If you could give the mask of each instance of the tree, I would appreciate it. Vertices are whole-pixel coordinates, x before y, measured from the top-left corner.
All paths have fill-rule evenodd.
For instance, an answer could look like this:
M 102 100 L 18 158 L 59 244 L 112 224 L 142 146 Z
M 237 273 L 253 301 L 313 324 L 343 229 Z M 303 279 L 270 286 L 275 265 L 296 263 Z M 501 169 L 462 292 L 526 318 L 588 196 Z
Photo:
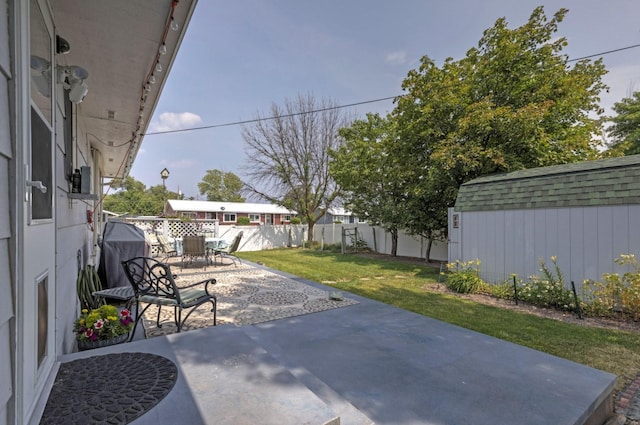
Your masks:
M 304 223 L 308 224 L 308 238 L 312 241 L 314 224 L 326 211 L 339 194 L 339 188 L 329 174 L 329 150 L 338 148 L 340 141 L 337 130 L 348 125 L 347 117 L 337 108 L 335 103 L 327 100 L 318 101 L 310 94 L 305 96 L 300 94 L 295 100 L 286 99 L 283 106 L 272 104 L 269 119 L 259 116 L 251 126 L 243 126 L 242 133 L 248 158 L 247 173 L 250 182 L 245 185 L 249 191 L 267 201 L 295 210 Z
M 614 104 L 613 109 L 617 116 L 610 118 L 612 124 L 608 129 L 610 134 L 614 140 L 610 148 L 613 153 L 621 153 L 625 155 L 640 154 L 640 91 L 636 91 L 630 97 L 624 98 L 621 101 Z
M 402 86 L 407 94 L 398 98 L 393 114 L 400 132 L 397 152 L 407 169 L 407 207 L 411 209 L 407 226 L 413 233 L 434 235 L 447 227 L 447 207 L 453 206 L 460 184 L 482 175 L 597 158 L 599 145 L 593 135 L 601 133 L 599 120 L 590 116 L 603 114 L 598 104 L 600 91 L 606 87 L 601 80 L 606 71 L 602 61 L 580 60 L 570 67 L 566 55 L 560 54 L 567 43 L 564 38 L 552 39 L 567 10 L 561 9 L 548 21 L 542 7 L 537 7 L 523 26 L 510 30 L 504 18 L 498 19 L 493 27 L 485 31 L 476 48 L 471 48 L 461 60 L 447 59 L 440 68 L 427 56 L 423 57 L 419 69 L 410 71 Z
M 170 197 L 177 198 L 177 193 L 168 191 L 161 185 L 151 186 L 148 190 L 142 182 L 135 180 L 132 176 L 127 176 L 124 180 L 118 179 L 112 184 L 112 188 L 116 190 L 115 193 L 106 195 L 103 201 L 103 206 L 105 210 L 120 213 L 126 213 L 130 215 L 136 215 L 159 216 L 164 210 L 164 203 L 166 199 Z
M 245 202 L 245 198 L 240 195 L 243 188 L 243 183 L 237 175 L 231 172 L 223 172 L 216 169 L 207 171 L 201 182 L 197 183 L 201 195 L 206 195 L 208 201 L 237 202 Z
M 346 142 L 335 151 L 332 151 L 331 174 L 344 192 L 342 196 L 351 211 L 375 225 L 380 225 L 392 235 L 391 254 L 395 256 L 397 252 L 398 232 L 404 220 L 406 195 L 402 178 L 402 165 L 397 162 L 393 152 L 393 147 L 396 141 L 394 134 L 393 122 L 381 117 L 377 114 L 367 114 L 367 120 L 356 120 L 350 127 L 341 129 L 340 134 Z

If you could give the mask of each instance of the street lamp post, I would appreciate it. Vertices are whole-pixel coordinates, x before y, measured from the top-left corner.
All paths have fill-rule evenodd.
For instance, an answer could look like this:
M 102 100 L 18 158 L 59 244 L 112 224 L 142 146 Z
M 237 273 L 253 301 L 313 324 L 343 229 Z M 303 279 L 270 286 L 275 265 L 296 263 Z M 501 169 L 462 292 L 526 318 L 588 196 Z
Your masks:
M 167 168 L 164 168 L 160 173 L 163 183 L 163 187 L 166 191 L 166 187 L 165 184 L 166 180 L 169 176 L 170 173 L 169 172 Z
M 160 173 L 162 179 L 163 185 L 163 214 L 166 213 L 166 180 L 169 176 L 169 172 L 167 168 L 165 167 Z

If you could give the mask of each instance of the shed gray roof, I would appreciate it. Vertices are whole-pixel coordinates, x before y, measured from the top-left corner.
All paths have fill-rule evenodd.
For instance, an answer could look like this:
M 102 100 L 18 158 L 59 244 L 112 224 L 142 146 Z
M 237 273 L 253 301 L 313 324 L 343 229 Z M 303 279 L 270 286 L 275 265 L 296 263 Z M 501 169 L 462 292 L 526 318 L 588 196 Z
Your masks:
M 469 181 L 460 187 L 455 206 L 455 211 L 480 211 L 591 206 L 640 204 L 640 155 L 630 156 L 544 167 L 486 176 Z

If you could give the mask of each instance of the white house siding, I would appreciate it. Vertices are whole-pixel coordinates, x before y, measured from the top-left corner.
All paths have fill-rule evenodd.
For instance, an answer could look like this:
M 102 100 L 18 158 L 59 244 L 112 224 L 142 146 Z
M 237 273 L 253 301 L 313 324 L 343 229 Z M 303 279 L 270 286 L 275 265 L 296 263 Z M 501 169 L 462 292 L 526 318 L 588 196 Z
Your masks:
M 0 293 L 4 294 L 0 298 L 0 424 L 6 424 L 9 420 L 8 416 L 13 393 L 13 353 L 15 346 L 11 330 L 14 322 L 13 297 L 15 291 L 12 270 L 11 247 L 12 225 L 10 208 L 11 202 L 11 185 L 12 148 L 10 128 L 9 97 L 10 59 L 9 55 L 8 6 L 7 1 L 0 0 Z
M 617 206 L 607 206 L 518 210 L 450 212 L 451 261 L 458 259 L 462 261 L 481 259 L 481 275 L 488 281 L 499 282 L 514 274 L 524 278 L 534 275 L 540 276 L 539 260 L 543 259 L 551 267 L 550 256 L 556 256 L 558 264 L 567 284 L 574 281 L 579 288 L 585 279 L 600 280 L 603 273 L 627 271 L 613 262 L 619 255 L 630 253 L 640 256 L 640 223 L 637 219 L 640 215 L 640 205 L 621 205 Z M 452 214 L 459 214 L 460 225 L 458 229 L 452 229 Z
M 69 186 L 64 170 L 64 141 L 62 137 L 56 137 L 56 180 L 57 184 L 56 193 L 56 281 L 57 285 L 56 298 L 56 309 L 58 313 L 56 346 L 58 353 L 70 353 L 74 348 L 73 323 L 77 313 L 78 301 L 75 285 L 78 273 L 78 268 L 94 261 L 92 247 L 92 234 L 86 219 L 88 210 L 92 210 L 94 201 L 68 198 Z M 81 134 L 78 138 L 79 158 L 90 158 L 90 154 Z M 61 128 L 57 133 L 63 135 Z M 81 163 L 78 166 L 87 164 Z

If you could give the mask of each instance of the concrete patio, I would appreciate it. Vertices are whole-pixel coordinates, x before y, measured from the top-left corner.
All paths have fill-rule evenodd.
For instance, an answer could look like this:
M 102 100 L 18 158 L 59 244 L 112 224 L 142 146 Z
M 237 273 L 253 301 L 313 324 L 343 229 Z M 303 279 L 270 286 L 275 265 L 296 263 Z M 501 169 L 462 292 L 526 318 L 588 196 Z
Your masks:
M 132 352 L 154 353 L 172 360 L 178 367 L 177 382 L 169 394 L 153 408 L 132 423 L 136 425 L 189 424 L 292 424 L 386 424 L 403 425 L 426 424 L 523 424 L 602 424 L 613 408 L 612 395 L 616 379 L 614 375 L 354 295 L 345 294 L 359 303 L 340 308 L 245 326 L 223 325 L 164 336 L 63 356 L 61 362 L 109 353 Z M 276 272 L 316 288 L 332 290 L 325 286 Z

